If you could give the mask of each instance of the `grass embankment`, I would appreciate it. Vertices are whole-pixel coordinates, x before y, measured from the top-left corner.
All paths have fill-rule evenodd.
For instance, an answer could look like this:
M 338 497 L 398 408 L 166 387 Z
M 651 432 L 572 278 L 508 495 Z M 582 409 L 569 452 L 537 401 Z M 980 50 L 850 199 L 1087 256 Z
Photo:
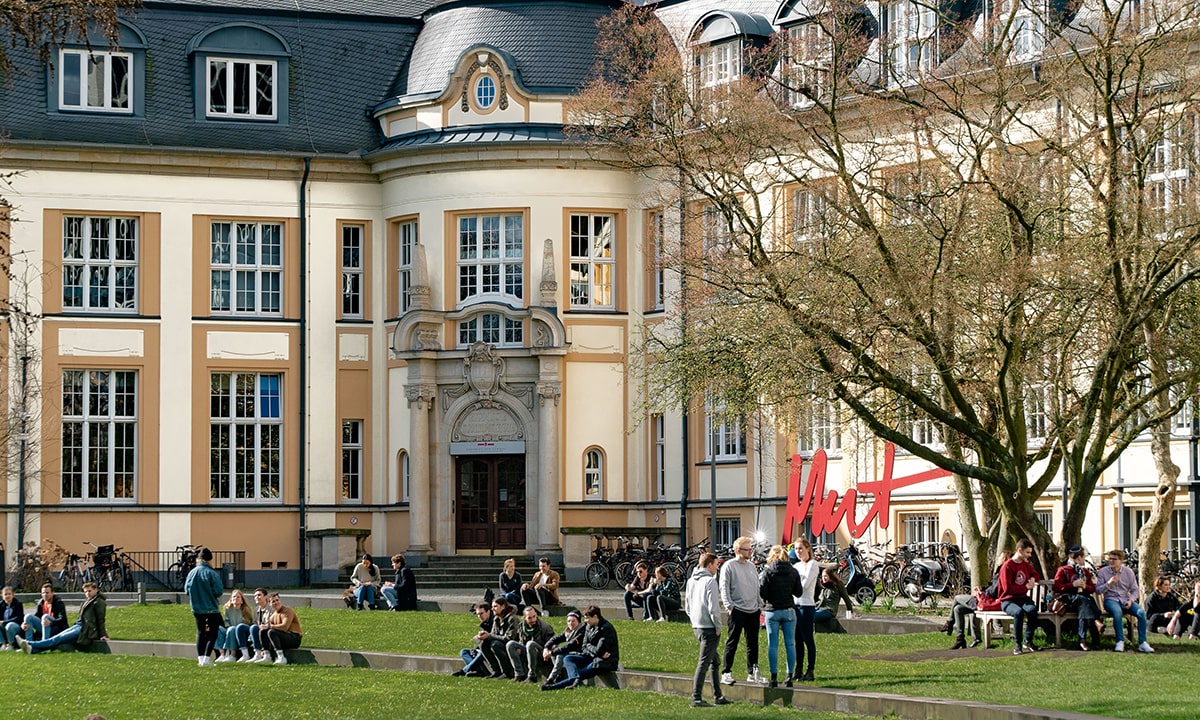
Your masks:
M 405 709 L 404 716 L 419 718 L 510 718 L 520 708 L 543 708 L 557 717 L 677 718 L 685 709 L 685 698 L 595 690 L 547 695 L 526 684 L 383 672 L 365 675 L 358 669 L 295 666 L 284 668 L 230 664 L 202 671 L 193 662 L 151 658 L 49 654 L 31 658 L 0 654 L 0 674 L 14 679 L 4 693 L 5 718 L 82 718 L 88 712 L 102 712 L 112 720 L 119 718 L 360 717 L 364 708 Z M 818 635 L 817 686 L 876 692 L 965 699 L 1000 704 L 1022 704 L 1124 718 L 1196 718 L 1195 688 L 1200 681 L 1200 645 L 1154 637 L 1158 654 L 1056 651 L 1013 657 L 1010 641 L 988 652 L 948 652 L 946 635 L 928 634 L 892 636 Z M 478 626 L 467 613 L 356 613 L 343 610 L 302 609 L 305 646 L 455 657 Z M 631 670 L 690 674 L 695 665 L 696 641 L 684 624 L 617 622 L 623 663 Z M 111 609 L 108 624 L 113 638 L 189 642 L 194 639 L 194 623 L 186 606 L 157 605 Z M 808 718 L 831 717 L 742 704 L 704 711 L 716 717 Z M 52 673 L 53 682 L 41 682 L 44 670 Z M 768 669 L 763 638 L 762 672 Z

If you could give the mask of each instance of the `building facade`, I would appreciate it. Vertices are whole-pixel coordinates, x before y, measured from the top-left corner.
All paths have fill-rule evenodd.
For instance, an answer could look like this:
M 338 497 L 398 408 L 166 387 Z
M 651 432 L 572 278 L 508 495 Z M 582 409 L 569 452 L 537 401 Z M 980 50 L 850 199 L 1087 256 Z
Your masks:
M 48 58 L 13 49 L 18 70 L 0 97 L 8 203 L 9 298 L 30 316 L 14 316 L 5 333 L 9 406 L 30 413 L 24 454 L 14 424 L 2 515 L 6 548 L 16 548 L 22 510 L 28 539 L 48 538 L 76 552 L 87 539 L 139 550 L 168 550 L 187 542 L 246 552 L 246 569 L 273 583 L 334 576 L 360 546 L 376 554 L 566 554 L 568 569 L 578 571 L 596 535 L 678 538 L 683 517 L 691 543 L 716 530 L 720 544 L 754 531 L 779 536 L 791 454 L 825 449 L 831 457 L 827 485 L 842 489 L 880 476 L 883 451 L 837 407 L 815 408 L 801 437 L 784 437 L 758 419 L 727 420 L 708 406 L 647 412 L 628 357 L 643 324 L 665 317 L 679 280 L 655 263 L 673 220 L 651 203 L 646 179 L 615 169 L 568 132 L 564 103 L 586 80 L 594 62 L 595 22 L 619 5 L 618 0 L 431 2 L 150 1 L 120 22 L 118 48 L 98 35 L 51 49 Z M 790 2 L 663 2 L 658 13 L 685 48 L 708 52 L 732 42 L 755 42 L 804 14 Z M 1095 544 L 1127 544 L 1153 489 L 1148 452 L 1139 446 L 1095 498 Z M 874 539 L 933 540 L 958 525 L 949 485 L 932 483 L 894 495 L 889 527 L 872 530 Z M 1172 542 L 1191 542 L 1185 501 Z M 1062 524 L 1052 487 L 1044 502 L 1048 525 Z M 897 473 L 926 469 L 912 458 L 900 458 Z M 711 77 L 730 70 L 715 59 Z

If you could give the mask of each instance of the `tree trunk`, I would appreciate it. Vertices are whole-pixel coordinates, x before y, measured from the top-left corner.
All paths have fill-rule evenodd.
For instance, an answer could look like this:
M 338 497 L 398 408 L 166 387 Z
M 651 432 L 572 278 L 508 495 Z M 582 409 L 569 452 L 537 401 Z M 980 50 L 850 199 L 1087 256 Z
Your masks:
M 1158 574 L 1158 560 L 1162 544 L 1162 539 L 1174 510 L 1178 477 L 1181 469 L 1172 461 L 1170 454 L 1170 437 L 1171 419 L 1167 418 L 1151 427 L 1151 452 L 1157 472 L 1157 481 L 1151 513 L 1148 520 L 1139 531 L 1136 546 L 1139 558 L 1138 577 L 1142 598 L 1148 598 Z M 1150 367 L 1151 383 L 1161 382 L 1167 372 L 1166 362 L 1156 345 L 1157 334 L 1148 330 L 1146 334 L 1147 344 L 1150 349 Z M 1160 396 L 1155 406 L 1156 411 L 1162 413 L 1169 408 L 1169 398 Z

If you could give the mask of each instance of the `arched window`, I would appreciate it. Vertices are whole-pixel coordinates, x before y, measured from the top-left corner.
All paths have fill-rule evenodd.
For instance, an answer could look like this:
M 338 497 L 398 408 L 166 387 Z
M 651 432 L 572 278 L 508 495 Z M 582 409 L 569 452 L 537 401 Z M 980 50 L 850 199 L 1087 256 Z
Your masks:
M 52 111 L 133 115 L 144 115 L 144 103 L 142 99 L 144 87 L 146 39 L 138 29 L 124 21 L 117 21 L 117 45 L 113 47 L 103 33 L 95 27 L 89 28 L 86 37 L 80 37 L 77 42 L 66 43 L 59 49 L 57 59 L 50 75 L 53 89 L 50 94 Z
M 187 48 L 194 59 L 197 120 L 271 121 L 282 122 L 287 120 L 286 110 L 288 67 L 290 48 L 280 36 L 266 28 L 246 23 L 231 23 L 211 29 L 193 39 Z
M 601 450 L 597 448 L 591 448 L 584 453 L 584 500 L 604 500 L 604 458 Z
M 410 469 L 409 454 L 405 449 L 398 452 L 398 485 L 399 497 L 398 502 L 408 502 L 409 498 L 410 478 Z

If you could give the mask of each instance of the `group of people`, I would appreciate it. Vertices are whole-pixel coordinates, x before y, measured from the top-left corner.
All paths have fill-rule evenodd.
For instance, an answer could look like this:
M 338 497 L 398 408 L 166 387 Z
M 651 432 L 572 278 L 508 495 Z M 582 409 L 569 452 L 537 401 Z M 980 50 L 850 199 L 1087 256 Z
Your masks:
M 763 683 L 758 664 L 760 613 L 764 614 L 768 640 L 769 687 L 779 687 L 778 645 L 781 636 L 785 649 L 786 671 L 783 682 L 786 687 L 793 687 L 793 682 L 813 681 L 816 661 L 815 622 L 834 617 L 840 604 L 845 603 L 847 617 L 852 616 L 853 603 L 839 577 L 814 559 L 811 543 L 804 539 L 795 542 L 790 551 L 779 544 L 770 549 L 765 567 L 760 575 L 753 562 L 753 540 L 748 537 L 739 537 L 733 544 L 734 556 L 720 565 L 717 556 L 711 553 L 702 556 L 687 585 L 687 611 L 695 635 L 700 643 L 699 658 L 693 680 L 692 705 L 698 707 L 711 705 L 701 696 L 706 677 L 711 672 L 714 704 L 726 704 L 720 684 L 734 685 L 733 666 L 741 638 L 745 638 L 747 683 Z M 721 626 L 721 605 L 725 608 L 727 633 L 722 659 L 717 658 Z
M 619 643 L 615 629 L 596 606 L 589 606 L 581 613 L 573 609 L 567 614 L 565 630 L 556 634 L 535 603 L 528 604 L 518 613 L 516 605 L 503 595 L 496 595 L 491 602 L 480 602 L 473 609 L 479 620 L 479 630 L 473 637 L 475 647 L 462 650 L 463 668 L 454 672 L 455 676 L 480 677 L 534 683 L 544 674 L 547 679 L 540 685 L 543 690 L 573 689 L 587 679 L 615 671 L 619 664 Z
M 679 610 L 682 605 L 681 592 L 678 584 L 662 566 L 656 567 L 652 575 L 649 570 L 649 564 L 644 561 L 638 561 L 635 565 L 635 574 L 631 582 L 626 585 L 624 600 L 628 620 L 634 620 L 633 607 L 640 607 L 642 611 L 641 620 L 646 621 L 667 622 L 671 613 Z
M 559 605 L 560 601 L 558 593 L 561 577 L 552 567 L 548 557 L 541 557 L 538 561 L 539 568 L 528 582 L 524 582 L 521 575 L 516 569 L 515 559 L 509 558 L 505 560 L 498 579 L 499 595 L 520 611 L 525 607 L 532 605 L 537 606 L 542 610 L 549 606 Z M 491 603 L 493 593 L 485 593 L 485 603 Z
M 25 615 L 22 603 L 15 596 L 13 588 L 7 586 L 0 590 L 0 628 L 3 638 L 0 651 L 19 649 L 30 654 L 47 651 L 69 643 L 85 649 L 98 641 L 107 641 L 106 618 L 106 601 L 97 584 L 89 581 L 83 584 L 84 600 L 80 607 L 77 621 L 69 626 L 64 602 L 56 596 L 50 583 L 43 584 L 40 591 L 41 598 L 33 612 Z
M 300 622 L 294 610 L 282 603 L 279 593 L 256 588 L 253 595 L 255 608 L 249 608 L 242 592 L 237 589 L 231 591 L 229 600 L 222 605 L 223 587 L 219 574 L 212 566 L 212 552 L 207 547 L 199 551 L 197 565 L 189 572 L 183 591 L 188 595 L 197 628 L 196 647 L 198 664 L 202 667 L 228 662 L 289 664 L 284 651 L 300 647 L 303 633 Z
M 390 559 L 394 573 L 393 580 L 384 581 L 381 569 L 374 563 L 371 554 L 364 554 L 351 575 L 351 594 L 347 600 L 356 610 L 377 609 L 379 597 L 383 597 L 389 611 L 411 611 L 417 609 L 417 592 L 415 576 L 402 554 L 393 555 Z
M 1140 592 L 1136 576 L 1125 563 L 1124 551 L 1117 549 L 1107 552 L 1105 566 L 1094 572 L 1088 567 L 1086 553 L 1080 545 L 1067 548 L 1068 561 L 1055 572 L 1051 588 L 1055 597 L 1064 604 L 1064 612 L 1074 612 L 1078 617 L 1077 631 L 1079 647 L 1083 652 L 1099 646 L 1103 614 L 1113 617 L 1116 638 L 1114 652 L 1125 652 L 1125 623 L 1127 616 L 1137 622 L 1137 652 L 1153 653 L 1154 649 L 1147 641 L 1147 632 L 1161 628 L 1175 638 L 1181 637 L 1190 617 L 1189 638 L 1196 639 L 1200 632 L 1199 583 L 1191 600 L 1182 604 L 1166 578 L 1159 577 L 1147 602 L 1149 613 L 1139 604 Z M 968 647 L 964 634 L 969 630 L 973 638 L 969 648 L 979 645 L 972 616 L 975 612 L 1000 610 L 1013 617 L 1014 655 L 1038 651 L 1033 639 L 1040 611 L 1032 596 L 1034 588 L 1042 579 L 1030 560 L 1035 548 L 1028 539 L 1019 540 L 1014 553 L 1001 553 L 992 583 L 987 587 L 976 587 L 971 595 L 957 595 L 951 609 L 951 615 L 941 629 L 956 636 L 952 649 Z

